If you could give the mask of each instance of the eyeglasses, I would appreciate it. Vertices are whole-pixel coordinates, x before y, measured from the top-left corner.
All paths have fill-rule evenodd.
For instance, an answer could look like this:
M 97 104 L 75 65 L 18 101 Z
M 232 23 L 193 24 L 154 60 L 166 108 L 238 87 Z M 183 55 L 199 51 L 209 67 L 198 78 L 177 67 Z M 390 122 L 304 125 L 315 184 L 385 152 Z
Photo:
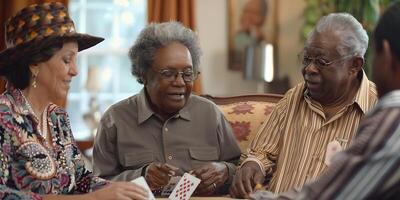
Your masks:
M 304 68 L 305 67 L 309 66 L 312 62 L 317 68 L 321 69 L 323 69 L 327 68 L 334 63 L 337 62 L 347 59 L 354 56 L 354 54 L 350 54 L 330 61 L 326 59 L 319 57 L 312 57 L 306 56 L 304 52 L 303 52 L 298 55 L 299 62 L 300 60 Z
M 172 69 L 162 69 L 157 71 L 161 76 L 164 80 L 171 82 L 175 81 L 179 74 L 185 82 L 190 82 L 194 81 L 197 77 L 199 73 L 200 72 L 195 72 L 191 69 L 188 69 L 183 71 L 179 71 Z

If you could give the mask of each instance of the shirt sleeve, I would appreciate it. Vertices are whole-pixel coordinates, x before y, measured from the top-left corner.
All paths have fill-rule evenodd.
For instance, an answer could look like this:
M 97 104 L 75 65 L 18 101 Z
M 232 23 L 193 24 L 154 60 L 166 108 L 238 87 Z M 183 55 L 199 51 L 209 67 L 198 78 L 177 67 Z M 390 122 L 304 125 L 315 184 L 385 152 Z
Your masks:
M 3 132 L 1 136 L 3 140 L 0 143 L 1 147 L 0 156 L 0 199 L 23 199 L 40 200 L 42 199 L 41 195 L 31 192 L 25 192 L 14 189 L 13 188 L 8 186 L 9 180 L 13 179 L 10 174 L 11 169 L 10 164 L 11 161 L 12 163 L 12 158 L 9 154 L 9 152 L 11 141 L 9 140 L 5 142 L 4 143 L 4 138 L 6 138 L 10 136 L 9 134 Z
M 24 192 L 13 189 L 10 188 L 5 185 L 1 184 L 0 187 L 0 199 L 15 199 L 34 200 L 42 200 L 42 196 L 36 193 L 30 192 Z
M 124 169 L 120 163 L 118 159 L 118 153 L 116 145 L 117 143 L 116 138 L 117 130 L 114 124 L 110 119 L 110 116 L 106 113 L 103 117 L 99 126 L 95 139 L 93 153 L 93 170 L 94 174 L 100 177 L 108 180 L 121 181 L 129 181 L 139 177 L 143 174 L 146 167 L 146 165 L 136 169 Z
M 88 193 L 102 188 L 109 183 L 105 180 L 101 178 L 94 176 L 93 173 L 86 168 L 84 162 L 81 158 L 81 153 L 77 149 L 75 156 L 74 154 L 75 160 L 74 158 L 75 162 L 76 180 L 77 180 L 75 193 L 77 194 Z
M 12 137 L 13 129 L 13 125 L 11 119 L 13 119 L 9 111 L 7 106 L 1 105 L 0 108 L 0 169 L 0 199 L 28 199 L 39 200 L 43 198 L 40 195 L 32 192 L 27 192 L 19 191 L 12 187 L 12 183 L 14 179 L 13 174 L 11 168 L 11 163 L 15 162 L 12 151 L 13 147 Z
M 290 90 L 276 105 L 274 109 L 267 120 L 262 126 L 258 132 L 255 137 L 251 142 L 248 149 L 247 148 L 246 154 L 242 154 L 242 159 L 241 165 L 245 164 L 246 162 L 253 161 L 257 163 L 260 167 L 265 176 L 273 173 L 273 169 L 275 165 L 278 156 L 279 150 L 279 141 L 282 136 L 284 122 L 284 118 L 286 111 L 288 99 L 291 94 Z

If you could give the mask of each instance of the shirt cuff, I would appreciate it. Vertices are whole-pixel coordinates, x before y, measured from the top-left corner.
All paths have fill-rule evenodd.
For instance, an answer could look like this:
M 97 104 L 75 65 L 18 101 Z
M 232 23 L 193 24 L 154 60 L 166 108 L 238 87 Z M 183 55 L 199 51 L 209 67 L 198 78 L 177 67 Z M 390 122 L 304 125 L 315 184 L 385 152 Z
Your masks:
M 246 163 L 252 161 L 257 163 L 261 170 L 265 178 L 266 174 L 267 176 L 266 171 L 261 161 L 258 159 L 254 157 L 249 157 L 247 158 L 241 163 L 240 168 Z
M 146 165 L 142 167 L 141 176 L 146 177 L 148 169 L 148 166 L 150 165 Z
M 224 161 L 221 163 L 225 164 L 226 168 L 227 166 L 228 174 L 228 178 L 225 183 L 226 184 L 231 184 L 236 173 L 236 166 L 232 163 L 226 162 Z

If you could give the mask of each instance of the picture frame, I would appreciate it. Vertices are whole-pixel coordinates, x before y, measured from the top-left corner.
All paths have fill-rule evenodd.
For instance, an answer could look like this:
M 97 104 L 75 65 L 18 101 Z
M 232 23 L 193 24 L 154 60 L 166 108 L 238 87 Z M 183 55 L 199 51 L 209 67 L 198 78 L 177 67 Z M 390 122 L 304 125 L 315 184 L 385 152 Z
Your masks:
M 228 69 L 236 71 L 245 71 L 247 48 L 251 43 L 262 43 L 271 44 L 273 47 L 275 52 L 277 52 L 279 30 L 278 25 L 278 8 L 279 0 L 227 0 L 228 8 L 228 51 L 229 62 Z M 276 53 L 274 55 L 274 63 L 277 63 L 276 58 L 277 58 Z

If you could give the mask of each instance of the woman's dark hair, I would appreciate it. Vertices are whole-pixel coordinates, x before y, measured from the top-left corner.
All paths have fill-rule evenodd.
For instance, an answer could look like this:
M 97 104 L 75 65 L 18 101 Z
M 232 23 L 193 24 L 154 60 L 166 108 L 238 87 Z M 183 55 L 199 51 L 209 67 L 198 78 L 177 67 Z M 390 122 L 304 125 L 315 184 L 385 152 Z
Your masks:
M 381 51 L 383 47 L 382 44 L 384 39 L 388 40 L 389 43 L 392 51 L 399 59 L 400 57 L 400 2 L 396 2 L 390 5 L 381 17 L 375 29 L 374 36 L 374 41 L 376 50 Z
M 0 69 L 0 74 L 6 78 L 7 82 L 11 84 L 15 87 L 22 90 L 28 87 L 32 76 L 29 67 L 30 64 L 36 64 L 42 62 L 48 61 L 53 55 L 63 47 L 64 43 L 71 41 L 71 39 L 59 39 L 49 38 L 49 40 L 41 41 L 39 44 L 29 45 L 29 47 L 22 49 L 19 55 L 21 55 L 21 59 L 17 60 L 15 63 L 10 64 L 10 66 L 3 66 L 1 70 Z

